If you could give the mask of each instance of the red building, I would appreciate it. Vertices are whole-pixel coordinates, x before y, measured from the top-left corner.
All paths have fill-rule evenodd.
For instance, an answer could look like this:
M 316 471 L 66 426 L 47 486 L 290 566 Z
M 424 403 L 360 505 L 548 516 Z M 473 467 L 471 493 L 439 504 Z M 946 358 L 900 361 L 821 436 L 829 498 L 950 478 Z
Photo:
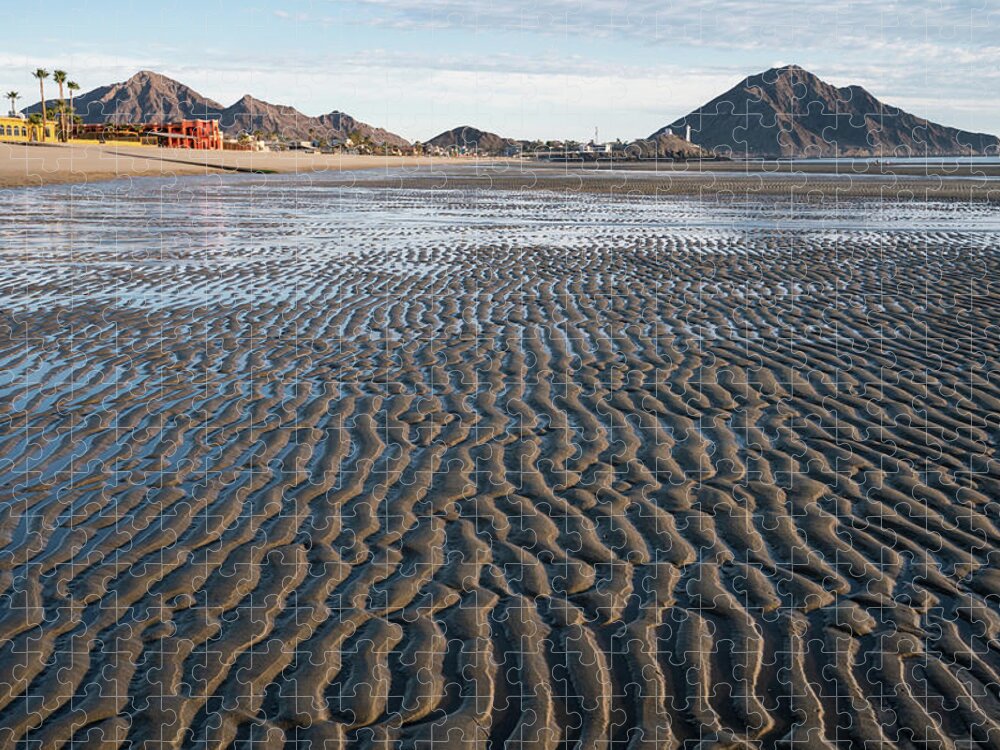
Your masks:
M 207 150 L 221 150 L 223 146 L 223 138 L 217 120 L 183 120 L 178 122 L 166 123 L 156 126 L 155 134 L 161 139 L 161 145 L 172 148 L 181 148 Z
M 169 123 L 108 123 L 75 125 L 71 134 L 74 139 L 103 141 L 131 141 L 143 145 L 157 145 L 163 147 L 208 150 L 221 150 L 223 146 L 223 138 L 217 120 L 183 120 Z

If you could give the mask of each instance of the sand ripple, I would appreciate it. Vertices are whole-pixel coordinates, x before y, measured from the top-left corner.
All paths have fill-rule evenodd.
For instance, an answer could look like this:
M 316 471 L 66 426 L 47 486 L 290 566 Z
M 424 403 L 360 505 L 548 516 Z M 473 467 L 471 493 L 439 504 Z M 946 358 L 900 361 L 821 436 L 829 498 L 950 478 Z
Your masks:
M 0 746 L 257 747 L 514 747 L 841 746 L 1000 747 L 1000 420 L 999 229 L 987 209 L 907 204 L 803 205 L 478 193 L 358 190 L 206 184 L 39 191 L 2 229 L 0 351 Z

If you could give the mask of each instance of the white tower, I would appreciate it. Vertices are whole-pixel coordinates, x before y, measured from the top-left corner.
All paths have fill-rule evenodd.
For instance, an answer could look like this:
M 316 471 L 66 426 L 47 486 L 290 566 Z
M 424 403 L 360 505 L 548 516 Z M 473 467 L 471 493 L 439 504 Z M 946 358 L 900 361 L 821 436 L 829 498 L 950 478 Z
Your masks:
M 689 142 L 691 142 L 691 128 L 690 123 L 686 125 L 685 135 L 685 139 Z

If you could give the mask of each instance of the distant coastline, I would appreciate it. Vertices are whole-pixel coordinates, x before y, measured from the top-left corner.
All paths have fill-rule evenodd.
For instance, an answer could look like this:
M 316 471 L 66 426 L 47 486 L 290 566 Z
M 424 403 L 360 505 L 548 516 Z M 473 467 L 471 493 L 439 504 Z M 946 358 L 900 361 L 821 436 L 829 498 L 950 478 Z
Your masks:
M 910 198 L 1000 201 L 1000 161 L 939 160 L 932 163 L 845 159 L 841 160 L 665 161 L 625 162 L 616 164 L 554 163 L 529 159 L 409 156 L 367 156 L 289 152 L 202 151 L 67 145 L 0 145 L 0 190 L 70 183 L 92 183 L 127 178 L 179 178 L 202 175 L 260 175 L 313 175 L 318 180 L 351 183 L 350 172 L 365 172 L 364 185 L 372 187 L 404 187 L 416 189 L 447 189 L 544 190 L 661 195 L 761 195 Z

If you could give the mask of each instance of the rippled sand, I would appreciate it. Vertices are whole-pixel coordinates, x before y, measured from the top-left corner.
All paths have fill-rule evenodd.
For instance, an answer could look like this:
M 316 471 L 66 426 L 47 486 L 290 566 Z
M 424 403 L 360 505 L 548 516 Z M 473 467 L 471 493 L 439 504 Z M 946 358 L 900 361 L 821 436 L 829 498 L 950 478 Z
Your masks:
M 1000 555 L 998 218 L 995 211 L 967 204 L 752 201 L 445 190 L 340 189 L 300 181 L 201 180 L 24 191 L 0 224 L 0 546 L 0 747 L 461 748 L 548 748 L 997 746 L 1000 741 Z

